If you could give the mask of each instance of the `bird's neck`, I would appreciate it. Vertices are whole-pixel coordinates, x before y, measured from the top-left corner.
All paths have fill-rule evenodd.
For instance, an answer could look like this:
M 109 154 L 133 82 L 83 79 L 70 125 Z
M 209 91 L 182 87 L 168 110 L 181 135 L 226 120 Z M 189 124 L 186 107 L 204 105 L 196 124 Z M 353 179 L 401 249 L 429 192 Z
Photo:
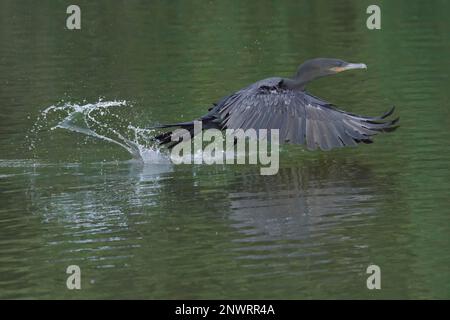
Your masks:
M 285 79 L 283 82 L 285 83 L 286 87 L 293 90 L 304 91 L 306 87 L 306 85 L 315 80 L 322 77 L 326 76 L 328 74 L 322 74 L 312 70 L 305 68 L 300 68 L 293 78 L 289 79 Z
M 307 84 L 328 74 L 323 73 L 312 67 L 308 64 L 304 64 L 300 66 L 293 78 L 289 79 L 285 79 L 286 86 L 291 89 L 294 90 L 304 91 Z
M 283 85 L 290 90 L 303 91 L 306 89 L 306 84 L 310 81 L 305 81 L 302 79 L 295 78 L 293 79 L 284 79 L 283 81 Z

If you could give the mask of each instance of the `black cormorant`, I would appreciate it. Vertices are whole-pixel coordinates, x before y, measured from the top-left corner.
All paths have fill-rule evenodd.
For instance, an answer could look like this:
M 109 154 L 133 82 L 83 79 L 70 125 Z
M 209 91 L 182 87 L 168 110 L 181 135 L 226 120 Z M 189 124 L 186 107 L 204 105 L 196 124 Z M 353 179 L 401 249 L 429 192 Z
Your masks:
M 372 143 L 372 136 L 380 132 L 389 132 L 396 129 L 399 118 L 392 120 L 385 120 L 394 112 L 394 107 L 382 116 L 376 117 L 369 117 L 357 115 L 338 109 L 333 105 L 308 93 L 304 88 L 308 83 L 318 78 L 353 69 L 367 69 L 366 65 L 362 63 L 350 63 L 337 59 L 317 58 L 306 61 L 300 66 L 292 79 L 277 77 L 264 79 L 223 98 L 212 106 L 207 114 L 196 120 L 201 121 L 203 129 L 214 128 L 223 129 L 279 129 L 280 143 L 288 143 L 304 145 L 310 150 L 314 150 L 318 147 L 323 150 L 329 150 L 337 147 L 354 146 L 360 143 Z M 158 128 L 179 127 L 189 130 L 193 134 L 194 121 L 159 126 Z M 166 132 L 155 137 L 162 144 L 166 144 L 170 146 L 175 144 L 171 139 L 172 132 Z

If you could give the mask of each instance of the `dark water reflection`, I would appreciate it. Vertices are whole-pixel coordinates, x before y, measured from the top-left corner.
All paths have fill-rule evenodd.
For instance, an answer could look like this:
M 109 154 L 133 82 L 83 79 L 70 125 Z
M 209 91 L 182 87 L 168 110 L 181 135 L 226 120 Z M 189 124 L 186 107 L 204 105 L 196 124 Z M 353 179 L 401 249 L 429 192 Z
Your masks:
M 132 1 L 111 3 L 79 1 L 84 16 L 82 31 L 75 33 L 63 29 L 66 1 L 2 1 L 0 5 L 0 250 L 0 298 L 434 298 L 449 298 L 449 151 L 446 133 L 449 125 L 449 81 L 448 2 L 392 1 L 383 3 L 383 30 L 369 32 L 365 27 L 367 2 L 292 1 L 282 5 L 261 1 L 229 2 L 151 2 Z M 130 161 L 130 155 L 117 146 L 61 130 L 41 130 L 30 151 L 30 130 L 43 109 L 62 100 L 73 102 L 125 99 L 133 106 L 120 114 L 121 122 L 107 118 L 110 127 L 128 121 L 138 127 L 199 116 L 213 100 L 258 79 L 274 75 L 289 76 L 300 61 L 315 56 L 333 56 L 369 64 L 368 72 L 344 75 L 318 81 L 311 86 L 312 92 L 352 112 L 371 115 L 379 114 L 395 103 L 403 125 L 395 134 L 379 137 L 373 145 L 324 153 L 309 153 L 295 147 L 283 147 L 277 176 L 261 176 L 256 166 L 175 166 L 168 163 L 146 164 Z M 366 267 L 372 263 L 382 267 L 382 290 L 374 292 L 366 289 Z M 74 263 L 82 268 L 82 291 L 67 291 L 65 269 Z

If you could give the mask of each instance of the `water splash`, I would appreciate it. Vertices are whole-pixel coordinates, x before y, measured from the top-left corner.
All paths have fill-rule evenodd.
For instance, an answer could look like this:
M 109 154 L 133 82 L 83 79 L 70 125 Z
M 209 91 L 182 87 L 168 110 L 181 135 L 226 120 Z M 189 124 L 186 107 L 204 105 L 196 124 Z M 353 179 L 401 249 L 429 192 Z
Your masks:
M 28 140 L 29 149 L 32 150 L 36 149 L 36 142 L 41 139 L 39 134 L 43 132 L 51 132 L 58 129 L 74 132 L 100 140 L 115 144 L 126 150 L 134 159 L 141 161 L 146 164 L 173 164 L 169 150 L 160 148 L 154 138 L 157 133 L 155 129 L 151 129 L 141 128 L 132 124 L 126 120 L 127 116 L 132 105 L 124 100 L 105 101 L 101 100 L 95 103 L 82 103 L 62 102 L 48 107 L 41 112 L 30 132 L 30 138 Z M 182 163 L 191 163 L 198 164 L 206 162 L 210 163 L 214 161 L 214 156 L 212 160 L 209 154 L 204 154 L 202 149 L 197 150 L 192 150 L 190 154 L 183 154 L 182 158 Z M 243 157 L 243 163 L 248 162 L 244 159 L 255 154 L 236 154 L 234 151 L 229 154 L 225 151 L 220 151 L 222 159 L 230 158 L 238 159 Z
M 154 130 L 136 127 L 117 114 L 118 109 L 124 109 L 132 107 L 127 101 L 123 100 L 105 101 L 100 100 L 95 103 L 78 104 L 69 102 L 64 102 L 48 107 L 42 111 L 37 120 L 30 133 L 35 138 L 29 139 L 29 146 L 30 150 L 35 148 L 38 133 L 47 130 L 61 129 L 79 133 L 91 137 L 118 145 L 128 151 L 133 158 L 148 163 L 167 163 L 169 161 L 169 156 L 163 153 L 154 142 L 152 138 L 155 134 Z

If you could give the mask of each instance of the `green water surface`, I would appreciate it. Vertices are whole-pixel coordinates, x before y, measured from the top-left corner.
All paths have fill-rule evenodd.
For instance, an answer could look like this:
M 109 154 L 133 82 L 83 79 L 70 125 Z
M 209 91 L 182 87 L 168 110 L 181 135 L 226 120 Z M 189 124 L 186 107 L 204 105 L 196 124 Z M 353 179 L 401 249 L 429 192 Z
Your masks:
M 169 298 L 268 298 L 272 299 L 345 298 L 450 298 L 449 186 L 450 1 L 118 1 L 76 1 L 82 12 L 82 30 L 66 30 L 66 9 L 73 1 L 0 1 L 0 298 Z M 142 128 L 158 123 L 190 120 L 203 114 L 212 102 L 257 80 L 272 76 L 291 76 L 303 60 L 322 56 L 367 63 L 368 71 L 354 71 L 315 81 L 308 90 L 347 111 L 370 116 L 380 115 L 395 104 L 402 128 L 395 132 L 377 137 L 374 144 L 326 152 L 308 152 L 297 146 L 284 147 L 280 155 L 280 170 L 276 176 L 261 176 L 257 165 L 180 165 L 132 162 L 130 154 L 118 145 L 60 129 L 50 130 L 46 123 L 32 131 L 43 109 L 56 104 L 127 100 L 127 107 L 116 116 L 106 115 L 104 121 L 110 127 L 121 127 L 123 122 Z M 81 290 L 66 289 L 66 267 L 77 264 L 82 269 Z M 371 3 L 381 6 L 381 30 L 366 29 L 366 9 Z M 381 268 L 382 290 L 368 290 L 366 268 L 373 263 Z

